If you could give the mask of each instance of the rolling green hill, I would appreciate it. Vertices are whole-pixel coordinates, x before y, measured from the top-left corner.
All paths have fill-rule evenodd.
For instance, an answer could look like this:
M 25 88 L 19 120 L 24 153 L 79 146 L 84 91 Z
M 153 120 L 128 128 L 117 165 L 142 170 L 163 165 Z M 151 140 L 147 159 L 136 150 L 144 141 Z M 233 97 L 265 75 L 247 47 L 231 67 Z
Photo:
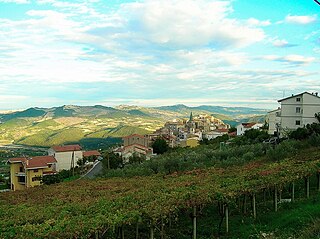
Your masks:
M 189 107 L 184 105 L 179 105 L 159 107 L 145 107 L 121 105 L 114 108 L 100 105 L 88 106 L 64 105 L 64 106 L 49 108 L 32 108 L 22 111 L 4 114 L 0 114 L 0 144 L 19 144 L 33 146 L 42 146 L 49 147 L 53 145 L 77 142 L 90 142 L 90 145 L 94 145 L 94 142 L 102 142 L 103 146 L 107 142 L 119 142 L 119 140 L 112 140 L 134 133 L 145 134 L 154 131 L 163 126 L 166 121 L 176 118 L 188 118 L 192 111 L 194 115 L 201 114 L 208 114 L 220 119 L 224 120 L 231 125 L 235 125 L 239 122 L 247 120 L 256 119 L 262 120 L 267 110 L 235 107 L 233 108 L 210 106 Z

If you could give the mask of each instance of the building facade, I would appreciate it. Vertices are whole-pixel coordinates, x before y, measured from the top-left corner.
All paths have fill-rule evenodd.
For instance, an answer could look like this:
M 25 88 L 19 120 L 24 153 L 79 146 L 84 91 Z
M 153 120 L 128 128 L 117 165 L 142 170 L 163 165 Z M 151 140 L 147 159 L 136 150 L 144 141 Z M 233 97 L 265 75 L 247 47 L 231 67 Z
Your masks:
M 23 190 L 30 187 L 40 186 L 42 183 L 42 178 L 47 175 L 51 175 L 56 173 L 56 166 L 57 160 L 52 156 L 36 156 L 34 157 L 27 157 L 13 158 L 9 159 L 10 167 L 11 190 L 15 191 L 18 190 Z
M 294 95 L 277 101 L 281 104 L 280 126 L 281 130 L 281 136 L 285 135 L 288 131 L 295 130 L 300 127 L 304 127 L 308 124 L 310 124 L 318 122 L 316 118 L 315 119 L 315 114 L 320 112 L 320 98 L 317 93 L 311 93 L 305 92 L 300 94 Z
M 268 112 L 266 119 L 266 121 L 268 124 L 268 134 L 271 135 L 277 136 L 278 132 L 279 134 L 281 119 L 281 111 L 280 106 L 278 109 Z
M 67 145 L 63 146 L 55 146 L 51 147 L 48 151 L 48 155 L 51 156 L 55 157 L 57 161 L 57 171 L 65 170 L 69 170 L 72 168 L 77 166 L 77 161 L 83 159 L 83 154 L 82 149 L 80 145 Z
M 239 124 L 236 128 L 237 128 L 237 136 L 243 135 L 245 131 L 252 129 L 259 129 L 264 125 L 260 123 L 243 123 Z
M 149 137 L 137 134 L 133 134 L 122 138 L 124 139 L 123 140 L 123 146 L 115 149 L 114 152 L 123 158 L 124 162 L 128 162 L 129 158 L 134 155 L 142 156 L 146 158 L 146 160 L 149 160 L 153 154 L 153 149 L 149 146 L 150 142 L 150 141 Z

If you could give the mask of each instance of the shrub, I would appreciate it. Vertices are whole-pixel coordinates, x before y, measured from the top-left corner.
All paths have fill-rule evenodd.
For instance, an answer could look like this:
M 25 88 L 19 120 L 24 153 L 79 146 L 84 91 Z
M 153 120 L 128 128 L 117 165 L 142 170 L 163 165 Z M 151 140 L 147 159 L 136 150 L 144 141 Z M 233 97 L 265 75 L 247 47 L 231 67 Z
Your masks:
M 250 161 L 254 159 L 255 158 L 255 154 L 252 152 L 249 152 L 245 153 L 242 157 L 242 159 L 245 161 Z

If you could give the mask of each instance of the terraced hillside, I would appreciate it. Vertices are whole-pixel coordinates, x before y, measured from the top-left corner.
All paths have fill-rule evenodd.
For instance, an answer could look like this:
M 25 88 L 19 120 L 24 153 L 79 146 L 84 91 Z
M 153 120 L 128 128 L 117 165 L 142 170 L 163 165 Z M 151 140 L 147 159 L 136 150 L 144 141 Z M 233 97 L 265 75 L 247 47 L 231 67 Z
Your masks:
M 163 126 L 166 121 L 175 118 L 179 118 L 188 117 L 191 111 L 195 114 L 210 114 L 227 121 L 228 123 L 237 121 L 237 116 L 241 116 L 245 115 L 248 117 L 266 114 L 265 110 L 245 108 L 223 108 L 223 109 L 207 106 L 191 107 L 180 105 L 165 107 L 152 108 L 133 106 L 126 106 L 122 105 L 115 108 L 98 105 L 94 106 L 80 106 L 69 105 L 65 106 L 48 108 L 32 108 L 22 111 L 4 114 L 0 114 L 0 145 L 11 144 L 17 144 L 48 147 L 52 145 L 67 143 L 78 142 L 100 145 L 109 142 L 119 142 L 119 140 L 114 140 L 123 136 L 134 133 L 144 134 L 155 130 Z M 230 115 L 223 114 L 229 112 Z

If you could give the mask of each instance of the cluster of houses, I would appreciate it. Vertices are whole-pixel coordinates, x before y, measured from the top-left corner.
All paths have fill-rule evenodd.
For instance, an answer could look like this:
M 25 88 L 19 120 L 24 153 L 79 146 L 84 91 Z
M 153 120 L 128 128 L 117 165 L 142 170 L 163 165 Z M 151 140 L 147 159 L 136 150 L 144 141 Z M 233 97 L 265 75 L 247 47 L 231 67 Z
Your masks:
M 47 175 L 53 175 L 63 170 L 69 170 L 76 167 L 78 161 L 87 158 L 94 158 L 96 159 L 102 155 L 97 150 L 89 151 L 83 151 L 80 145 L 66 145 L 64 146 L 55 146 L 51 147 L 48 151 L 48 155 L 44 156 L 24 157 L 13 158 L 9 159 L 10 167 L 11 190 L 22 190 L 26 188 L 42 185 L 42 178 Z
M 204 115 L 199 115 L 194 118 L 191 112 L 189 120 L 178 119 L 168 122 L 160 129 L 151 134 L 143 135 L 135 134 L 127 136 L 123 138 L 123 146 L 114 149 L 114 152 L 122 157 L 125 163 L 134 153 L 149 159 L 153 156 L 152 143 L 159 138 L 165 139 L 169 147 L 195 147 L 199 145 L 199 141 L 205 139 L 209 140 L 228 133 L 230 126 L 222 121 L 212 116 Z M 41 185 L 41 178 L 44 176 L 54 174 L 62 170 L 68 170 L 75 167 L 77 162 L 86 157 L 98 157 L 102 155 L 97 151 L 83 151 L 79 145 L 66 145 L 64 146 L 54 146 L 49 149 L 47 156 L 25 157 L 13 158 L 8 161 L 11 165 L 10 169 L 11 187 L 12 190 L 21 190 L 25 188 Z M 317 93 L 312 93 L 304 92 L 299 94 L 288 97 L 278 100 L 280 107 L 268 113 L 266 119 L 269 126 L 268 134 L 280 137 L 285 137 L 287 133 L 300 127 L 317 122 L 315 114 L 320 112 L 320 98 Z M 245 131 L 252 129 L 261 129 L 262 123 L 242 123 L 237 126 L 237 131 L 232 135 L 243 135 Z
M 148 160 L 153 154 L 152 145 L 156 139 L 160 138 L 165 140 L 170 147 L 195 147 L 199 145 L 199 141 L 205 139 L 209 140 L 228 133 L 230 125 L 226 124 L 221 120 L 209 115 L 199 115 L 194 117 L 191 111 L 189 119 L 175 119 L 165 123 L 164 127 L 157 130 L 151 134 L 141 135 L 135 134 L 127 136 L 123 138 L 123 146 L 115 149 L 114 152 L 127 160 L 134 154 L 143 156 Z

